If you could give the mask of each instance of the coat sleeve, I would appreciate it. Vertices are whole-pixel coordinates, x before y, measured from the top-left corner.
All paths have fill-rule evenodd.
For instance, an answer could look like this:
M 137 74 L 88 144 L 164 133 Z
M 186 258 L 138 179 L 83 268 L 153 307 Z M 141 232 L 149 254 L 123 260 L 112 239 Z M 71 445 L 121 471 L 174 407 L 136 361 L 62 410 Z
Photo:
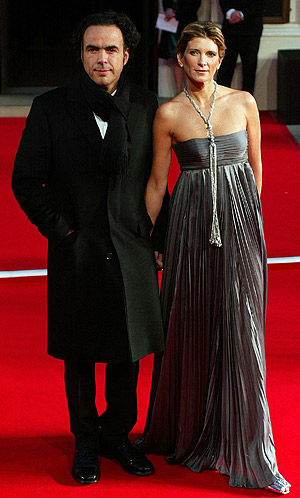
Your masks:
M 176 17 L 179 21 L 192 22 L 197 20 L 197 12 L 201 5 L 201 0 L 179 0 L 177 4 L 176 13 Z
M 12 188 L 17 201 L 22 209 L 26 214 L 31 223 L 37 226 L 39 232 L 43 235 L 54 245 L 58 244 L 72 227 L 68 221 L 59 210 L 49 187 L 51 180 L 51 143 L 48 122 L 46 113 L 40 98 L 35 98 L 31 110 L 27 119 L 15 160 L 12 178 Z
M 227 11 L 232 8 L 235 8 L 233 4 L 234 4 L 234 0 L 219 0 L 220 6 L 222 11 L 225 17 Z
M 163 0 L 162 4 L 163 6 L 164 12 L 167 8 L 171 8 L 175 10 L 176 10 L 177 1 L 175 0 Z

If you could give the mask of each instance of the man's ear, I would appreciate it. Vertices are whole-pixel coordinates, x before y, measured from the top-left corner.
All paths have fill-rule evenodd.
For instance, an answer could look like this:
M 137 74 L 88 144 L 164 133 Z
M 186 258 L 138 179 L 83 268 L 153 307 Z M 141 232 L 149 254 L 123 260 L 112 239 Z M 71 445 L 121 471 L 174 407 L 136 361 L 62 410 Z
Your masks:
M 125 66 L 126 65 L 129 59 L 129 51 L 127 48 L 124 52 L 124 56 L 123 60 Z

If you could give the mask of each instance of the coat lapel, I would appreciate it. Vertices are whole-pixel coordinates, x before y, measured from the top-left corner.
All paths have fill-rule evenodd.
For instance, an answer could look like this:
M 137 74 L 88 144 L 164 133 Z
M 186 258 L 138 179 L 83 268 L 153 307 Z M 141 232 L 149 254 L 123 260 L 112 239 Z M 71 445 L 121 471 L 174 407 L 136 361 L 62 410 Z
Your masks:
M 78 126 L 87 139 L 90 144 L 98 155 L 100 154 L 102 139 L 100 132 L 93 114 L 87 104 L 82 91 L 81 88 L 79 79 L 72 83 L 68 88 L 67 101 L 67 109 Z
M 95 151 L 100 155 L 102 139 L 100 132 L 93 114 L 87 104 L 81 89 L 80 80 L 78 79 L 73 82 L 68 86 L 67 101 L 67 109 L 70 114 Z M 130 141 L 134 135 L 135 129 L 139 121 L 137 118 L 137 113 L 138 111 L 136 103 L 137 101 L 135 95 L 131 92 L 130 101 L 130 108 L 127 121 L 127 125 Z
M 127 127 L 129 135 L 130 141 L 131 142 L 133 135 L 134 137 L 134 132 L 136 127 L 139 122 L 139 120 L 137 116 L 137 111 L 136 100 L 135 95 L 131 91 L 130 98 L 130 105 L 129 112 L 127 120 Z

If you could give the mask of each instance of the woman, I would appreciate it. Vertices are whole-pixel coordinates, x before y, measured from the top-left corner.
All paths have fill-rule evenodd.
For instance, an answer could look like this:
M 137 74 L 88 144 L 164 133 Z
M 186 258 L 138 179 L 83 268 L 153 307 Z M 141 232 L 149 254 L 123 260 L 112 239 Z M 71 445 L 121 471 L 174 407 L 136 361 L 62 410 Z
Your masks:
M 262 177 L 259 116 L 254 98 L 248 93 L 216 85 L 214 78 L 224 56 L 225 46 L 221 31 L 212 23 L 194 22 L 185 27 L 177 45 L 178 61 L 185 71 L 187 88 L 172 100 L 158 108 L 154 125 L 154 162 L 145 197 L 148 212 L 154 224 L 159 213 L 166 187 L 172 147 L 181 166 L 181 174 L 172 193 L 162 288 L 162 306 L 164 323 L 167 333 L 167 346 L 162 362 L 156 359 L 149 412 L 144 437 L 145 450 L 168 455 L 168 463 L 180 463 L 196 472 L 206 469 L 215 469 L 230 477 L 229 484 L 236 487 L 263 488 L 282 494 L 288 494 L 290 485 L 278 472 L 265 389 L 265 367 L 264 336 L 266 293 L 266 257 L 260 200 Z M 162 266 L 162 256 L 157 254 L 157 265 Z
M 175 17 L 179 22 L 176 34 L 165 31 L 162 31 L 159 49 L 159 58 L 172 59 L 174 79 L 177 93 L 181 92 L 183 87 L 183 73 L 182 68 L 178 65 L 176 51 L 176 44 L 180 34 L 184 26 L 193 21 L 197 20 L 197 11 L 201 4 L 201 0 L 189 0 L 188 2 L 185 0 L 163 0 L 162 4 L 165 11 L 165 20 L 168 21 Z
M 176 45 L 178 38 L 178 34 L 166 31 L 162 31 L 161 36 L 159 47 L 158 56 L 164 59 L 171 60 L 173 68 L 174 81 L 175 83 L 177 93 L 181 92 L 183 87 L 183 73 L 182 68 L 178 65 L 176 53 Z M 176 17 L 176 12 L 175 10 L 178 2 L 179 1 L 175 0 L 171 2 L 163 2 L 163 5 L 165 8 L 165 19 L 167 22 Z M 168 4 L 168 6 L 165 7 L 165 4 Z M 198 18 L 196 14 L 195 19 Z

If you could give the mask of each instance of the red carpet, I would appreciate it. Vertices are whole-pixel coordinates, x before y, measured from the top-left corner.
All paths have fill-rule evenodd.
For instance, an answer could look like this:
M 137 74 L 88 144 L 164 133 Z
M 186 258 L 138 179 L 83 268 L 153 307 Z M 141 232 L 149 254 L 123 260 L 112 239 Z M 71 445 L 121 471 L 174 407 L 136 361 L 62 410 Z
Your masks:
M 158 470 L 153 476 L 142 478 L 128 475 L 114 462 L 102 459 L 102 478 L 98 484 L 86 487 L 76 484 L 70 474 L 73 450 L 73 441 L 70 435 L 63 381 L 63 364 L 46 355 L 46 277 L 17 279 L 0 279 L 0 332 L 2 356 L 0 366 L 2 392 L 0 410 L 1 417 L 0 434 L 0 496 L 6 498 L 82 498 L 104 496 L 108 498 L 199 497 L 212 498 L 235 497 L 267 497 L 273 495 L 260 490 L 242 490 L 228 487 L 228 479 L 210 470 L 199 475 L 178 466 L 168 466 L 163 457 L 150 457 Z M 298 498 L 300 432 L 297 416 L 299 412 L 300 338 L 299 329 L 300 265 L 269 265 L 269 288 L 266 345 L 268 372 L 267 380 L 268 396 L 280 471 L 294 484 L 291 496 Z M 262 113 L 264 184 L 262 199 L 268 252 L 269 257 L 299 255 L 300 241 L 298 215 L 299 211 L 300 149 L 286 128 L 269 113 Z M 14 199 L 9 186 L 13 161 L 24 124 L 24 118 L 0 118 L 0 191 L 1 225 L 0 270 L 46 268 L 46 241 L 27 220 Z M 139 387 L 139 416 L 133 437 L 141 432 L 144 424 L 149 393 L 152 357 L 142 360 Z M 99 411 L 105 406 L 102 399 L 103 365 L 97 365 L 99 379 L 97 400 Z M 174 157 L 170 175 L 170 187 L 173 187 L 179 167 Z
M 167 465 L 163 457 L 151 457 L 158 471 L 152 476 L 144 478 L 131 476 L 122 471 L 117 463 L 102 459 L 102 478 L 98 484 L 83 488 L 75 483 L 70 475 L 73 447 L 73 441 L 69 433 L 67 410 L 63 384 L 63 366 L 61 361 L 46 356 L 46 278 L 40 278 L 0 279 L 0 326 L 2 357 L 0 366 L 2 383 L 0 441 L 1 466 L 0 494 L 5 498 L 94 497 L 121 498 L 186 497 L 190 498 L 202 496 L 206 498 L 238 497 L 269 497 L 269 493 L 258 490 L 244 490 L 229 488 L 227 478 L 211 471 L 195 474 L 184 468 Z M 299 378 L 300 374 L 299 355 L 300 350 L 299 305 L 300 265 L 273 265 L 270 270 L 266 349 L 268 365 L 268 396 L 280 471 L 297 487 L 299 476 L 299 457 L 298 450 L 300 443 L 298 418 L 299 408 Z M 134 431 L 134 437 L 141 432 L 144 423 L 150 383 L 151 361 L 150 357 L 142 360 L 139 388 L 139 419 Z M 98 409 L 103 409 L 102 390 L 102 365 L 98 365 Z M 291 496 L 298 497 L 300 493 L 296 488 Z
M 0 231 L 1 235 L 0 250 L 0 271 L 7 270 L 35 269 L 46 268 L 46 251 L 47 245 L 46 241 L 30 223 L 16 202 L 10 187 L 11 177 L 14 159 L 25 122 L 25 118 L 0 118 L 0 148 L 1 152 L 0 163 L 0 211 L 2 214 L 0 221 Z
M 262 112 L 262 150 L 264 173 L 262 201 L 263 206 L 265 230 L 268 253 L 268 257 L 293 256 L 299 256 L 300 238 L 299 221 L 295 228 L 295 212 L 299 212 L 300 168 L 300 148 L 286 127 L 278 122 L 270 113 Z M 10 182 L 13 163 L 22 130 L 25 122 L 25 118 L 0 118 L 0 146 L 1 150 L 0 169 L 0 209 L 2 213 L 0 227 L 2 236 L 0 252 L 0 270 L 34 269 L 46 267 L 46 241 L 28 221 L 17 205 L 10 188 Z M 179 171 L 178 164 L 174 155 L 170 170 L 169 185 L 172 190 Z

